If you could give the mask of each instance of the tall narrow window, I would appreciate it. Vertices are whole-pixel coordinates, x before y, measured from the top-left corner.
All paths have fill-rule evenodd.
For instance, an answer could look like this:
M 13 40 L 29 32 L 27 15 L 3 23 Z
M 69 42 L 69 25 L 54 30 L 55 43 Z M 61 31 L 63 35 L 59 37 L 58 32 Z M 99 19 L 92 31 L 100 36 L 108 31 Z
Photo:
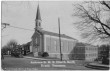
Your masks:
M 85 49 L 88 50 L 87 46 Z
M 63 42 L 61 40 L 61 47 L 63 47 Z
M 66 46 L 67 50 L 68 51 L 69 51 L 68 42 L 67 43 L 67 48 Z
M 68 42 L 68 50 L 70 50 L 70 42 Z
M 47 51 L 50 51 L 50 48 L 48 44 L 47 47 Z
M 37 46 L 40 46 L 40 37 L 39 35 L 36 39 L 36 42 Z
M 50 44 L 51 46 L 50 42 L 50 38 L 46 37 L 46 48 L 44 48 L 48 50 L 46 51 L 51 51 L 51 49 Z
M 58 40 L 55 42 L 57 42 L 56 46 L 56 50 L 59 51 L 60 50 Z
M 41 26 L 41 23 L 39 23 L 39 26 Z
M 57 50 L 57 43 L 58 42 L 54 41 L 54 48 L 56 52 Z
M 35 40 L 36 44 L 38 44 L 37 39 L 36 37 L 36 42 Z

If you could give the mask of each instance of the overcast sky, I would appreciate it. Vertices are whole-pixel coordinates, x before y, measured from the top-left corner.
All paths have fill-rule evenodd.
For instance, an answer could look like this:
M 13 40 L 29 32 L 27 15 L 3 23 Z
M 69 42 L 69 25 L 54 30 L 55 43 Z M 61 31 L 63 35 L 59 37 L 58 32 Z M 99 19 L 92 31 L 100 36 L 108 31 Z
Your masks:
M 17 44 L 23 44 L 28 42 L 31 41 L 31 36 L 33 35 L 35 26 L 35 20 L 36 14 L 38 3 L 37 1 L 23 1 L 25 2 L 21 1 L 16 2 L 10 1 L 8 2 L 4 1 L 6 2 L 2 2 L 2 23 L 9 23 L 11 27 L 12 26 L 24 28 L 29 29 L 31 30 L 26 30 L 10 27 L 5 28 L 2 32 L 2 46 L 6 44 L 11 40 L 14 39 L 19 43 Z M 41 14 L 42 22 L 41 24 L 43 29 L 49 31 L 58 33 L 58 17 L 60 17 L 61 29 L 61 34 L 65 34 L 77 39 L 80 40 L 79 33 L 77 29 L 76 31 L 75 25 L 74 27 L 73 22 L 76 22 L 74 21 L 78 19 L 73 18 L 72 15 L 74 10 L 73 9 L 73 5 L 71 5 L 78 2 L 72 1 L 41 1 L 39 2 L 40 10 Z

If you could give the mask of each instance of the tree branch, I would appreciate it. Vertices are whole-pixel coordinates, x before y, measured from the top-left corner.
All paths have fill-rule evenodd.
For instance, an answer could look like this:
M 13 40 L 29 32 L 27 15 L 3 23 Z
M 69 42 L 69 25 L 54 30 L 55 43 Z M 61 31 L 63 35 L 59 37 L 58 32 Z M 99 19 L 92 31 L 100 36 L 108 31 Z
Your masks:
M 103 5 L 105 5 L 109 10 L 110 8 L 110 6 L 104 1 L 99 2 Z
M 104 36 L 110 37 L 110 33 L 109 34 L 110 26 L 107 24 L 105 23 L 101 20 L 103 18 L 99 16 L 102 16 L 102 12 L 103 11 L 102 9 L 101 6 L 98 6 L 94 4 L 94 6 L 93 5 L 90 5 L 90 7 L 89 6 L 87 8 L 84 6 L 83 5 L 80 5 L 78 4 L 76 13 L 74 13 L 75 15 L 73 15 L 78 17 L 81 18 L 84 21 L 79 23 L 80 25 L 79 26 L 81 26 L 81 28 L 87 29 L 87 28 L 84 28 L 84 27 L 87 27 L 87 25 L 90 25 L 92 27 L 91 25 L 92 24 L 94 28 L 97 30 L 97 32 L 96 31 L 91 31 L 92 34 L 93 36 L 93 32 L 96 35 L 99 35 L 95 37 L 101 36 L 104 35 Z M 106 7 L 110 9 L 110 6 L 104 1 L 101 3 L 106 6 Z M 84 35 L 85 38 L 86 36 L 91 36 L 90 32 L 88 32 L 89 31 L 83 30 L 83 31 L 87 32 L 86 35 Z M 96 23 L 97 24 L 97 26 L 94 26 L 94 23 Z M 101 28 L 97 28 L 97 26 Z M 98 5 L 99 5 L 99 2 Z M 79 27 L 80 30 L 80 27 Z M 82 24 L 84 24 L 82 25 Z M 87 34 L 87 33 L 89 33 Z M 101 4 L 100 4 L 101 5 Z M 97 7 L 96 6 L 97 6 Z M 96 7 L 96 8 L 95 7 Z M 78 21 L 79 22 L 79 21 Z M 89 29 L 88 29 L 89 30 Z M 94 30 L 94 29 L 93 29 Z M 100 37 L 99 37 L 100 38 Z

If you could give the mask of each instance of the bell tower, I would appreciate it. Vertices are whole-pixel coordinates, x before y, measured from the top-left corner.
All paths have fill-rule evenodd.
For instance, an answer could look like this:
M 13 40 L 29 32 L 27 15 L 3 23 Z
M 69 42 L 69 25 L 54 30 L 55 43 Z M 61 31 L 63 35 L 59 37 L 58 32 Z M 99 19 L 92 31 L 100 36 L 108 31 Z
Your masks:
M 35 32 L 37 30 L 41 30 L 42 29 L 41 26 L 41 22 L 42 22 L 40 13 L 39 4 L 38 4 L 36 16 L 35 23 Z

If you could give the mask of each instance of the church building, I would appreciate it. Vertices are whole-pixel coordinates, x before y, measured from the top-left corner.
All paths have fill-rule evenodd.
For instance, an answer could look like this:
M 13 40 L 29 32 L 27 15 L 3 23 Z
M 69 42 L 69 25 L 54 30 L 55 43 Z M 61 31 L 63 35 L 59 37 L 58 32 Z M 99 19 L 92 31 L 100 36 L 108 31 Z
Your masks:
M 49 55 L 49 57 L 60 58 L 60 52 L 59 39 L 59 33 L 56 33 L 43 30 L 41 26 L 42 22 L 41 16 L 40 13 L 39 5 L 38 4 L 37 11 L 35 22 L 35 31 L 31 38 L 32 39 L 31 46 L 31 50 L 33 53 L 35 58 L 36 57 L 38 56 L 38 52 L 47 52 Z M 66 60 L 70 58 L 71 54 L 71 52 L 73 49 L 73 48 L 78 41 L 75 39 L 71 37 L 64 34 L 62 34 L 60 35 L 61 37 L 61 45 L 62 59 L 66 59 Z

